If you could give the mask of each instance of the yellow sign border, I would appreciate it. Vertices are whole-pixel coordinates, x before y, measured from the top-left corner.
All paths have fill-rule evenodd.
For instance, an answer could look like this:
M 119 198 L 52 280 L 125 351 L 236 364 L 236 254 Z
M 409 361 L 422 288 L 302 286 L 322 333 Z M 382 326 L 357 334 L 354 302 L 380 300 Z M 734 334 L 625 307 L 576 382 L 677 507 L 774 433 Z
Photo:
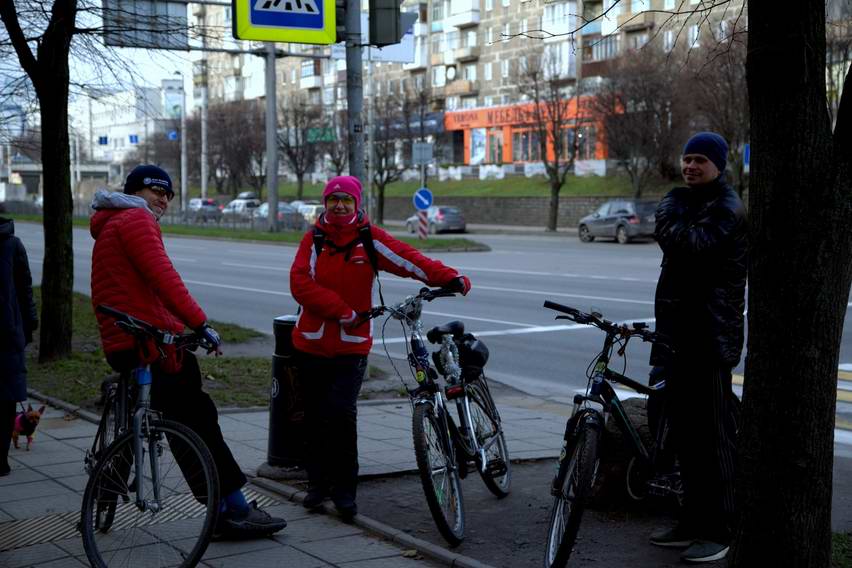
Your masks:
M 322 0 L 324 12 L 324 27 L 320 30 L 312 30 L 254 25 L 250 21 L 250 8 L 252 0 L 232 0 L 232 31 L 235 39 L 293 43 L 328 45 L 336 43 L 336 0 Z

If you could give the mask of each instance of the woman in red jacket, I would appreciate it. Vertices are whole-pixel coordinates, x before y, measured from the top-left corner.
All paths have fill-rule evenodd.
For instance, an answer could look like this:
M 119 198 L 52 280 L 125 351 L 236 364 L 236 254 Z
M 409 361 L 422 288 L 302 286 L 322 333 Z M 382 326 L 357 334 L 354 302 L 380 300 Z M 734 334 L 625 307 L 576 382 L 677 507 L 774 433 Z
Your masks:
M 376 253 L 377 269 L 420 280 L 430 286 L 450 286 L 465 294 L 470 290 L 470 280 L 438 261 L 427 258 L 414 248 L 394 238 L 382 229 L 370 225 L 360 208 L 362 189 L 358 178 L 341 175 L 330 180 L 324 189 L 323 198 L 326 210 L 303 238 L 291 269 L 290 278 L 291 293 L 302 308 L 293 336 L 297 365 L 303 378 L 308 446 L 306 460 L 309 488 L 304 504 L 311 509 L 319 506 L 330 496 L 343 519 L 350 519 L 358 512 L 355 501 L 358 469 L 356 415 L 356 403 L 367 364 L 367 356 L 372 345 L 372 321 L 361 322 L 356 315 L 371 308 L 375 272 L 358 230 L 368 225 Z M 315 246 L 315 233 L 322 233 L 322 247 L 318 254 Z

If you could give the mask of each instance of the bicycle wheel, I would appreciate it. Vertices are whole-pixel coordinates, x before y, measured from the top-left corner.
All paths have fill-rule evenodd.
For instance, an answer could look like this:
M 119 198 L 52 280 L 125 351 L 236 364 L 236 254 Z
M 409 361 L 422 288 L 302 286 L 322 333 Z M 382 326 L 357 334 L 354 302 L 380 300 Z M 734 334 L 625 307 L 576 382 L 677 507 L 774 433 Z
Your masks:
M 95 456 L 98 462 L 105 456 L 108 446 L 113 443 L 119 430 L 119 418 L 116 411 L 116 403 L 117 389 L 116 385 L 110 385 L 107 395 L 103 413 L 99 427 Z M 97 501 L 95 519 L 95 529 L 103 532 L 109 530 L 114 520 L 117 503 L 114 499 L 99 497 Z
M 448 430 L 445 418 L 437 415 L 431 403 L 415 404 L 413 415 L 413 439 L 417 464 L 428 507 L 440 533 L 451 546 L 456 546 L 463 541 L 465 523 L 462 491 L 458 472 L 454 466 L 454 458 L 448 447 Z
M 167 420 L 153 420 L 143 434 L 143 480 L 130 479 L 135 471 L 133 453 L 133 431 L 125 432 L 109 447 L 90 478 L 84 494 L 80 524 L 85 552 L 92 566 L 100 568 L 120 566 L 168 566 L 191 567 L 199 562 L 210 541 L 218 512 L 219 500 L 218 476 L 209 451 L 201 439 L 186 426 Z M 114 521 L 105 529 L 97 527 L 97 513 L 99 505 L 115 503 Z M 143 507 L 136 504 L 136 497 L 143 499 Z M 141 485 L 141 494 L 134 493 Z
M 494 402 L 486 386 L 477 382 L 473 382 L 467 385 L 466 391 L 469 403 L 470 415 L 477 443 L 484 450 L 485 458 L 485 464 L 478 464 L 480 475 L 487 488 L 498 498 L 502 498 L 508 495 L 511 484 L 511 466 L 505 438 Z M 477 457 L 480 462 L 482 457 Z
M 600 432 L 597 425 L 585 420 L 579 425 L 575 443 L 570 456 L 563 460 L 557 475 L 561 482 L 558 493 L 554 498 L 549 525 L 544 566 L 547 568 L 561 568 L 565 566 L 573 550 L 586 501 L 594 483 L 598 458 L 597 454 Z

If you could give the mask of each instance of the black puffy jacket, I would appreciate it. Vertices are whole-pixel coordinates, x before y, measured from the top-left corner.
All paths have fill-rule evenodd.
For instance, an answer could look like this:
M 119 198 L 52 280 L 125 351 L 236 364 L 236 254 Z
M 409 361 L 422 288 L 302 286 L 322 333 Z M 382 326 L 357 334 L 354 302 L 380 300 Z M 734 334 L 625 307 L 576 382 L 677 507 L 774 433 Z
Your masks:
M 744 340 L 744 317 L 747 264 L 747 237 L 746 214 L 742 201 L 731 187 L 720 178 L 706 186 L 674 188 L 664 197 L 657 208 L 655 237 L 664 254 L 655 297 L 656 330 L 665 336 L 678 355 L 706 358 L 734 368 L 740 361 Z M 651 354 L 651 365 L 666 365 L 672 356 L 669 351 L 655 345 Z

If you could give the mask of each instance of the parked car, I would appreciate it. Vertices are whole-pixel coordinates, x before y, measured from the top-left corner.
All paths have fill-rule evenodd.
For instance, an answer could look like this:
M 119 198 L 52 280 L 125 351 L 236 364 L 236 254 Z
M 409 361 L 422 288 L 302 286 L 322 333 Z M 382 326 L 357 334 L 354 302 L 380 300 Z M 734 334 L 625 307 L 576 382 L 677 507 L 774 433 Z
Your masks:
M 304 218 L 297 209 L 284 201 L 280 201 L 278 205 L 278 221 L 280 226 L 285 229 L 299 230 L 303 229 L 306 222 Z M 268 221 L 269 207 L 268 202 L 263 202 L 253 213 L 255 223 Z
M 624 245 L 634 239 L 653 237 L 656 223 L 655 214 L 658 202 L 646 200 L 612 200 L 604 203 L 593 213 L 581 219 L 578 225 L 578 231 L 579 239 L 583 242 L 592 242 L 596 237 L 611 238 Z
M 310 225 L 314 224 L 319 216 L 324 210 L 324 206 L 319 203 L 305 203 L 298 209 L 308 224 Z
M 254 192 L 250 191 L 245 191 L 247 192 L 241 192 L 237 195 L 237 199 L 244 199 L 257 200 L 258 198 L 256 194 Z
M 260 206 L 260 202 L 255 199 L 242 199 L 238 198 L 233 200 L 226 205 L 222 211 L 223 218 L 232 221 L 245 221 L 251 219 L 251 216 L 254 210 Z
M 191 198 L 188 205 L 187 219 L 197 222 L 206 222 L 210 221 L 219 222 L 222 217 L 222 208 L 216 200 L 207 198 Z
M 444 206 L 432 206 L 427 209 L 428 232 L 431 234 L 454 231 L 461 232 L 466 232 L 466 221 L 460 209 L 456 207 Z M 406 220 L 406 230 L 411 233 L 416 233 L 419 221 L 417 212 Z

